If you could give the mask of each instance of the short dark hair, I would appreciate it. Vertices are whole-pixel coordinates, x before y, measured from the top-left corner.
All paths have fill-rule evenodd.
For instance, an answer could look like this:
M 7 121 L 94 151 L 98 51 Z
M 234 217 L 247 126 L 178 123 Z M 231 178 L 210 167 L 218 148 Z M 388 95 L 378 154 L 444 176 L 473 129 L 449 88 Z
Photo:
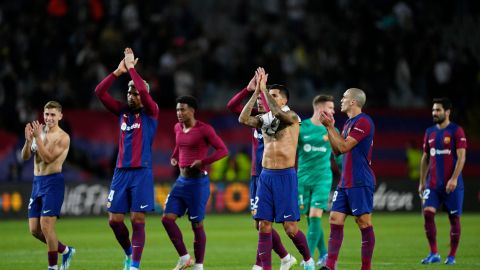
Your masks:
M 312 105 L 315 106 L 317 104 L 325 102 L 334 102 L 334 97 L 331 95 L 317 95 L 313 100 Z
M 450 99 L 446 97 L 442 97 L 440 98 L 434 98 L 433 100 L 433 104 L 440 104 L 442 105 L 444 110 L 452 110 L 452 103 Z
M 185 96 L 181 96 L 176 99 L 176 103 L 179 103 L 186 104 L 190 107 L 196 110 L 197 110 L 198 106 L 196 98 L 192 96 L 188 95 L 183 95 Z
M 289 99 L 289 90 L 286 86 L 279 84 L 273 84 L 271 85 L 267 85 L 267 89 L 269 90 L 274 89 L 278 89 L 281 95 L 283 95 L 288 101 Z

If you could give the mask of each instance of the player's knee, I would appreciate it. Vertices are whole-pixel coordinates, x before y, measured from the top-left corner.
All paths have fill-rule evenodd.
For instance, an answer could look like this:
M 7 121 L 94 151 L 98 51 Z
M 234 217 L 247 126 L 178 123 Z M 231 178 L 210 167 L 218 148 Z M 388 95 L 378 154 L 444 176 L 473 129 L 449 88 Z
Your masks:
M 47 237 L 49 236 L 53 229 L 53 226 L 49 223 L 41 223 L 41 231 L 44 236 Z
M 259 231 L 263 233 L 270 233 L 272 230 L 272 226 L 271 222 L 262 220 L 262 221 L 259 222 Z
M 116 214 L 110 213 L 109 216 L 109 224 L 115 223 L 119 223 L 124 221 L 124 215 L 122 214 Z
M 450 214 L 448 216 L 451 226 L 456 226 L 460 224 L 460 217 L 458 215 L 454 215 Z
M 315 208 L 311 208 L 309 212 L 309 217 L 322 217 L 323 211 L 322 209 Z
M 108 221 L 110 227 L 113 229 L 116 229 L 114 228 L 118 227 L 121 222 L 118 222 L 111 219 L 109 219 L 109 223 Z
M 143 213 L 134 213 L 136 214 L 132 214 L 131 218 L 131 222 L 132 224 L 135 223 L 145 223 L 145 214 Z
M 363 215 L 359 217 L 355 217 L 355 220 L 359 228 L 362 229 L 372 226 L 372 223 L 370 218 L 366 215 Z
M 191 225 L 192 229 L 201 228 L 203 227 L 203 221 L 199 221 L 201 222 L 191 222 Z
M 436 208 L 432 207 L 425 207 L 423 210 L 424 214 L 427 214 L 427 212 L 434 214 L 436 213 Z
M 424 210 L 423 214 L 425 222 L 428 223 L 434 222 L 435 218 L 435 212 L 428 210 Z
M 37 227 L 33 227 L 35 228 L 30 228 L 30 233 L 31 233 L 33 237 L 40 239 L 42 237 L 42 233 L 41 228 Z
M 338 216 L 334 215 L 330 215 L 329 218 L 329 223 L 331 224 L 335 224 L 340 225 L 344 223 L 342 221 Z
M 171 216 L 165 215 L 161 217 L 163 218 L 161 219 L 162 223 L 164 226 L 173 222 L 175 222 L 176 218 Z
M 291 238 L 295 237 L 298 231 L 298 225 L 297 227 L 296 223 L 286 222 L 284 224 L 284 229 L 287 235 Z
M 53 227 L 55 223 L 55 219 L 54 219 L 50 217 L 42 217 L 40 220 L 40 226 L 43 232 L 44 230 L 45 229 L 49 229 Z

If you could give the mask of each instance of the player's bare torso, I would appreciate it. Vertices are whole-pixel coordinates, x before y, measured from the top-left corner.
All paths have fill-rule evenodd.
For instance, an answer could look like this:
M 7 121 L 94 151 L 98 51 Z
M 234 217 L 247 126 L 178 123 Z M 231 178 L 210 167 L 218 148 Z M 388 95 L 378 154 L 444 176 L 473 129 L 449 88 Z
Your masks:
M 68 153 L 69 147 L 68 147 L 62 151 L 62 152 L 53 162 L 47 163 L 42 159 L 38 152 L 35 153 L 34 164 L 34 175 L 39 176 L 48 175 L 61 172 L 62 170 L 62 166 L 66 158 Z M 59 128 L 54 132 L 46 132 L 45 137 L 43 140 L 45 147 L 48 152 L 55 152 L 56 148 L 60 147 L 60 141 L 62 140 L 69 139 L 67 134 L 63 130 Z
M 272 134 L 267 134 L 264 129 L 262 132 L 264 140 L 264 154 L 262 164 L 263 167 L 269 169 L 283 169 L 287 168 L 294 167 L 295 163 L 296 154 L 296 150 L 298 142 L 299 127 L 299 123 L 297 122 L 291 125 L 283 125 L 282 122 L 276 132 Z

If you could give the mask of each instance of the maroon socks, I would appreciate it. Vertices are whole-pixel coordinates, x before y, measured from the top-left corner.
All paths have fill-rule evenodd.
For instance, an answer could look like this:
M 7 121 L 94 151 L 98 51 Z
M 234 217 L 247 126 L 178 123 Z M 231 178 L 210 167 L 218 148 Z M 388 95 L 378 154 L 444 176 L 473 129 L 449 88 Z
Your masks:
M 374 231 L 372 226 L 369 227 L 361 229 L 362 239 L 361 253 L 362 259 L 362 270 L 370 270 L 371 268 L 371 262 L 375 244 L 375 238 Z
M 436 238 L 436 227 L 434 217 L 435 219 L 435 213 L 434 213 L 430 211 L 424 211 L 424 218 L 425 222 L 424 226 L 426 234 L 430 247 L 431 253 L 435 253 L 434 254 L 438 253 Z
M 450 232 L 450 251 L 449 256 L 451 256 L 455 257 L 457 248 L 458 248 L 460 238 L 461 230 L 460 221 L 460 217 L 455 215 L 449 215 L 449 219 L 451 227 Z
M 181 232 L 178 226 L 174 220 L 164 217 L 162 219 L 162 223 L 165 229 L 179 256 L 183 256 L 187 254 L 188 254 L 187 250 L 183 241 L 183 237 Z
M 329 224 L 331 229 L 328 247 L 328 257 L 326 265 L 329 269 L 335 269 L 336 262 L 338 258 L 339 251 L 341 247 L 343 241 L 344 231 L 344 225 Z
M 259 232 L 258 249 L 258 254 L 260 258 L 262 264 L 263 270 L 272 270 L 271 261 L 272 239 L 272 233 L 265 233 Z
M 129 236 L 129 232 L 128 229 L 124 223 L 125 222 L 121 222 L 109 221 L 109 224 L 112 229 L 117 240 L 121 246 L 124 250 L 126 255 L 131 255 L 131 244 Z M 60 245 L 59 248 L 60 250 Z
M 294 237 L 290 235 L 289 236 L 292 240 L 294 244 L 303 257 L 304 262 L 305 261 L 308 261 L 311 257 L 306 238 L 302 231 L 298 230 Z
M 205 251 L 206 245 L 206 236 L 203 225 L 198 227 L 196 227 L 192 223 L 192 227 L 194 234 L 194 245 L 195 263 L 198 264 L 203 264 L 204 260 Z

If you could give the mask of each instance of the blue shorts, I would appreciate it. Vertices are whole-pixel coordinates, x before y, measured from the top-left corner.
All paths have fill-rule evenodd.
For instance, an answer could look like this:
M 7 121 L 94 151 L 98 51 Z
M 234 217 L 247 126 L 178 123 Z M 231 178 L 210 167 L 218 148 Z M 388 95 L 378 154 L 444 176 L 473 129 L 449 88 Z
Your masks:
M 199 178 L 188 178 L 181 176 L 178 177 L 173 187 L 166 200 L 164 213 L 166 214 L 173 213 L 180 217 L 187 213 L 188 217 L 191 222 L 200 222 L 205 218 L 206 207 L 210 194 L 210 183 L 208 175 L 205 175 Z
M 254 216 L 255 220 L 268 220 L 268 221 L 281 223 L 287 221 L 297 221 L 300 219 L 300 215 L 298 203 L 298 188 L 297 177 L 295 169 L 291 168 L 279 170 L 272 170 L 264 168 L 259 178 L 255 200 L 257 204 L 257 210 Z
M 115 213 L 140 212 L 149 212 L 154 211 L 155 206 L 154 203 L 154 190 L 153 177 L 151 168 L 136 168 L 122 169 L 116 168 L 114 172 L 113 179 L 110 187 L 110 191 L 107 200 L 107 208 L 108 212 Z
M 448 213 L 447 214 L 460 216 L 462 214 L 463 210 L 464 188 L 457 188 L 452 192 L 447 194 L 444 188 L 442 189 L 425 189 L 423 195 L 424 201 L 423 208 L 428 207 L 432 207 L 436 209 L 443 203 Z
M 62 173 L 56 173 L 51 175 L 39 176 L 34 176 L 32 189 L 32 193 L 30 199 L 28 207 L 28 218 L 37 218 L 41 216 L 60 216 L 61 208 L 63 203 L 64 197 L 65 188 L 64 177 Z
M 257 207 L 256 197 L 257 187 L 259 177 L 257 176 L 252 175 L 250 181 L 250 185 L 249 189 L 250 193 L 250 209 L 252 212 L 253 213 Z
M 331 211 L 334 211 L 346 214 L 348 215 L 359 216 L 373 212 L 373 208 L 374 188 L 370 186 L 361 186 L 363 187 L 341 188 L 337 187 L 333 195 L 332 202 L 333 202 Z

